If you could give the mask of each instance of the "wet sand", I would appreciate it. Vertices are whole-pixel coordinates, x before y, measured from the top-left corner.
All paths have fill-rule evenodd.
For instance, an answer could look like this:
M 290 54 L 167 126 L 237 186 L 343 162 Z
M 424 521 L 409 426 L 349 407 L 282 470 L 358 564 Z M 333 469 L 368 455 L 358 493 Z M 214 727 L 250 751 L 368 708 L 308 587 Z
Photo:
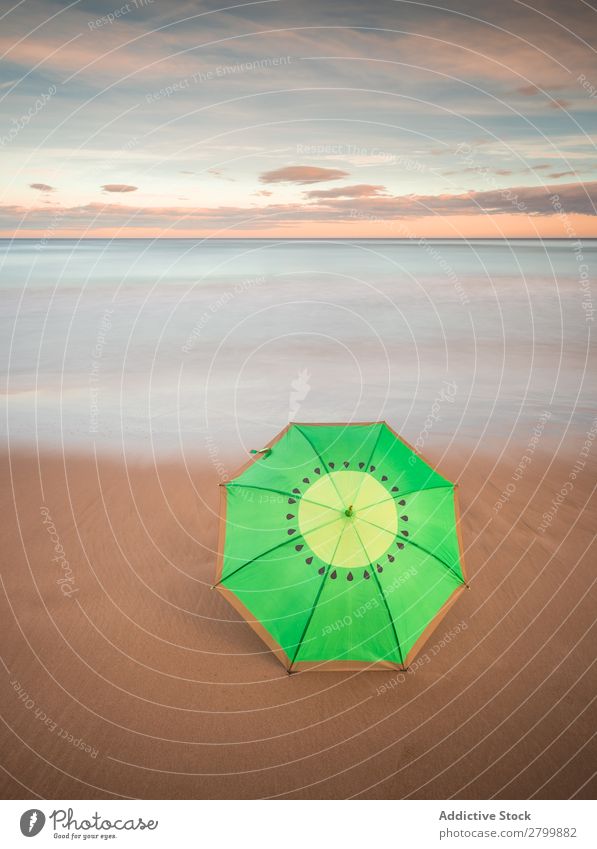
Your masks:
M 595 655 L 594 511 L 588 501 L 595 481 L 595 464 L 590 455 L 544 533 L 537 530 L 555 495 L 568 481 L 583 440 L 576 440 L 574 448 L 556 459 L 538 450 L 498 512 L 493 507 L 512 480 L 520 450 L 499 458 L 452 447 L 446 459 L 430 450 L 442 473 L 461 483 L 462 530 L 471 585 L 442 621 L 405 676 L 384 672 L 287 674 L 255 634 L 210 586 L 215 568 L 218 480 L 210 464 L 166 462 L 155 465 L 78 455 L 16 453 L 2 459 L 2 708 L 3 796 L 10 798 L 348 798 L 593 798 L 597 790 L 597 743 L 594 739 Z

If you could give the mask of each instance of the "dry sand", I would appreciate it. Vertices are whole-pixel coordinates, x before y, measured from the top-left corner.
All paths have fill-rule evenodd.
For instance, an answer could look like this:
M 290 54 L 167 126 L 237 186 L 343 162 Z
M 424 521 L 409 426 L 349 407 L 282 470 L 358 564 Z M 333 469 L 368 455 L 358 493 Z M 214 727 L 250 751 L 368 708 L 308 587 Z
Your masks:
M 597 790 L 595 724 L 595 619 L 594 518 L 588 503 L 595 478 L 595 465 L 588 460 L 545 534 L 537 531 L 543 513 L 568 479 L 581 443 L 567 456 L 536 453 L 513 494 L 497 515 L 493 509 L 519 458 L 516 451 L 499 461 L 453 448 L 440 471 L 460 482 L 466 559 L 472 587 L 451 609 L 402 681 L 389 672 L 303 673 L 288 677 L 271 653 L 210 585 L 214 573 L 217 491 L 216 472 L 199 463 L 151 465 L 79 456 L 16 454 L 2 460 L 2 623 L 2 708 L 3 796 L 62 798 L 243 798 L 247 797 L 368 798 L 592 798 Z M 52 521 L 72 573 L 66 572 L 47 530 Z M 68 576 L 72 593 L 65 596 L 56 580 Z

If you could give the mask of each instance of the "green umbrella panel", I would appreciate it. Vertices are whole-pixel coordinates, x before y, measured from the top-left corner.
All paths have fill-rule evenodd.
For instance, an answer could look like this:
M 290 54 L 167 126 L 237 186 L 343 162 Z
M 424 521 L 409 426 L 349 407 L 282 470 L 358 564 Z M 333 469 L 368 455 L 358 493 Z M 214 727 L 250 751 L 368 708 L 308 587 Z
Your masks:
M 290 424 L 221 487 L 222 500 L 216 588 L 238 610 L 290 672 L 312 668 L 326 669 L 405 668 L 466 585 L 459 525 L 457 486 L 441 475 L 384 422 L 344 424 Z

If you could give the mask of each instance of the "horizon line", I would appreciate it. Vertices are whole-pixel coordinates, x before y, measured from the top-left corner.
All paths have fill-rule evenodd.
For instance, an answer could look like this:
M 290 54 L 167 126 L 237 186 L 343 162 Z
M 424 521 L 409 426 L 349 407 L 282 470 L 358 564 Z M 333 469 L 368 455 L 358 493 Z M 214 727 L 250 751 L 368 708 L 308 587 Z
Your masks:
M 493 236 L 455 237 L 451 236 L 391 237 L 360 236 L 348 237 L 320 237 L 292 236 L 280 237 L 224 236 L 158 236 L 154 237 L 144 236 L 76 236 L 36 237 L 16 235 L 12 236 L 0 236 L 1 242 L 21 241 L 44 242 L 48 243 L 63 241 L 171 241 L 175 240 L 196 241 L 288 241 L 292 242 L 309 241 L 333 242 L 340 241 L 377 241 L 418 243 L 422 241 L 464 241 L 468 242 L 479 241 L 536 241 L 541 242 L 550 241 L 574 242 L 579 240 L 588 241 L 597 241 L 597 236 L 503 236 L 499 237 Z

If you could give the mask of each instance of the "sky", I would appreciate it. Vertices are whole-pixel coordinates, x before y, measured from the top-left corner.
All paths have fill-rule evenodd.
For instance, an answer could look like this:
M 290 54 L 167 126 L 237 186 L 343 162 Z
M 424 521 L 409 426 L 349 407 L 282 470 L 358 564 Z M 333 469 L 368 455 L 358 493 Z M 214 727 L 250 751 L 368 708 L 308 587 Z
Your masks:
M 597 159 L 595 155 L 597 116 L 597 11 L 585 0 L 506 0 L 502 2 L 386 0 L 256 0 L 250 3 L 137 0 L 54 2 L 6 0 L 0 8 L 0 234 L 3 238 L 241 237 L 272 238 L 597 237 Z

